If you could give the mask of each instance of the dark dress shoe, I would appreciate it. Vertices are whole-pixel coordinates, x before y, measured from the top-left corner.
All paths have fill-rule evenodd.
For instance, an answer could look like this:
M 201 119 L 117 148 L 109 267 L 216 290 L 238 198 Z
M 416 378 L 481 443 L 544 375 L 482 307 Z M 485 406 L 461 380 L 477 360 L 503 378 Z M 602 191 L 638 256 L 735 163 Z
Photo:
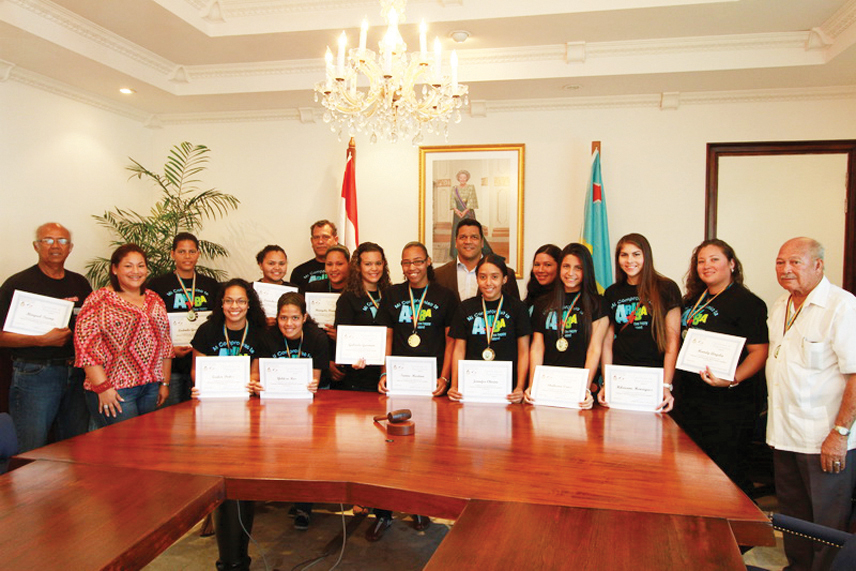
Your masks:
M 381 517 L 375 518 L 375 519 L 370 528 L 367 529 L 365 536 L 366 540 L 370 542 L 375 542 L 381 539 L 388 528 L 392 525 L 393 521 L 391 518 Z
M 412 526 L 415 530 L 419 531 L 423 531 L 430 526 L 431 522 L 429 517 L 420 515 L 413 515 Z

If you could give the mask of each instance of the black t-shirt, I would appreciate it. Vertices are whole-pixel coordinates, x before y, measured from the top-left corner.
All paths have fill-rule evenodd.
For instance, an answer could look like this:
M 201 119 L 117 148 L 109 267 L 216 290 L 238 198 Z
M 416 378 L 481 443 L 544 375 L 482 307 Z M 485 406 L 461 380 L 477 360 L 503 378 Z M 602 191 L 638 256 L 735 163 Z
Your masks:
M 81 308 L 87 296 L 93 291 L 85 276 L 66 270 L 62 279 L 55 279 L 48 276 L 36 265 L 31 267 L 8 278 L 0 288 L 0 328 L 4 324 L 9 311 L 13 295 L 16 290 L 72 301 L 76 311 Z M 27 360 L 71 359 L 74 355 L 73 336 L 63 347 L 29 347 L 11 348 L 12 358 Z M 73 314 L 69 322 L 69 326 L 73 331 L 75 319 Z
M 541 304 L 537 305 L 539 309 L 534 317 L 533 331 L 543 334 L 544 344 L 543 365 L 584 368 L 591 333 L 590 329 L 588 338 L 584 334 L 584 311 L 580 300 L 575 304 L 571 315 L 565 328 L 563 337 L 568 341 L 568 347 L 563 353 L 556 348 L 556 343 L 560 337 L 562 322 L 576 297 L 576 293 L 566 294 L 561 311 L 550 310 Z M 602 296 L 598 295 L 591 316 L 591 327 L 599 319 L 608 315 L 609 310 L 605 300 Z
M 392 355 L 401 356 L 424 356 L 437 358 L 438 376 L 442 369 L 445 350 L 445 329 L 451 326 L 453 317 L 458 304 L 455 294 L 450 290 L 435 283 L 429 284 L 417 323 L 417 332 L 420 338 L 420 344 L 416 347 L 411 347 L 408 343 L 408 337 L 413 334 L 413 313 L 410 299 L 408 282 L 389 287 L 386 291 L 378 313 L 378 323 L 392 329 L 393 333 Z M 413 289 L 414 305 L 417 309 L 424 289 Z
M 664 355 L 659 350 L 653 336 L 652 325 L 653 316 L 649 302 L 640 303 L 636 286 L 625 283 L 617 283 L 612 285 L 603 293 L 609 308 L 610 323 L 614 326 L 613 355 L 613 363 L 619 365 L 663 367 Z M 660 281 L 659 290 L 664 316 L 672 309 L 681 306 L 681 297 L 679 288 L 672 280 Z
M 199 327 L 191 343 L 193 348 L 206 356 L 229 356 L 233 355 L 248 356 L 253 360 L 270 355 L 270 350 L 265 329 L 249 325 L 244 343 L 240 344 L 245 330 L 226 330 L 229 338 L 228 345 L 225 338 L 222 323 L 216 324 L 210 319 Z
M 345 288 L 336 289 L 331 286 L 329 280 L 326 276 L 322 279 L 314 280 L 306 286 L 304 290 L 305 292 L 326 293 L 341 293 Z
M 290 281 L 299 288 L 300 293 L 304 293 L 308 284 L 317 281 L 322 280 L 327 278 L 325 267 L 325 263 L 314 258 L 304 263 L 299 265 L 293 269 L 291 276 Z
M 303 328 L 303 340 L 287 340 L 277 327 L 268 331 L 268 344 L 270 356 L 274 358 L 311 358 L 313 362 L 312 368 L 323 372 L 328 370 L 330 357 L 328 350 L 327 335 L 313 322 L 307 320 Z
M 168 313 L 180 313 L 188 311 L 188 301 L 187 296 L 179 284 L 178 277 L 175 273 L 168 273 L 153 278 L 148 282 L 147 287 L 159 295 L 164 302 Z M 220 287 L 219 283 L 210 277 L 197 273 L 196 278 L 195 291 L 193 287 L 193 279 L 182 279 L 186 292 L 194 296 L 193 309 L 197 312 L 212 310 L 214 301 Z M 189 374 L 192 363 L 192 353 L 184 357 L 173 359 L 172 372 L 177 373 Z
M 510 296 L 503 296 L 501 312 L 497 318 L 497 309 L 500 300 L 485 301 L 489 323 L 495 324 L 490 346 L 495 351 L 495 361 L 511 361 L 513 365 L 512 382 L 516 386 L 518 353 L 517 339 L 532 334 L 528 311 L 524 303 Z M 463 339 L 467 342 L 465 360 L 482 360 L 482 352 L 488 347 L 487 338 L 487 329 L 482 306 L 482 297 L 478 295 L 464 301 L 459 305 L 454 317 L 450 331 L 450 336 L 456 339 Z
M 709 295 L 699 304 L 688 327 L 707 331 L 745 337 L 746 345 L 765 344 L 769 342 L 767 324 L 767 308 L 762 300 L 743 286 L 734 284 L 705 306 L 710 297 Z M 754 383 L 761 375 L 761 371 L 730 389 L 713 387 L 702 381 L 698 374 L 678 370 L 681 395 L 717 399 L 722 398 L 753 401 L 755 392 Z M 698 300 L 694 300 L 684 306 L 681 321 L 682 332 L 688 328 L 687 321 L 689 315 Z M 744 345 L 740 359 L 740 363 L 745 359 L 748 353 Z
M 342 293 L 337 302 L 335 320 L 336 326 L 345 325 L 373 326 L 378 324 L 377 318 L 378 310 L 368 295 L 358 296 L 355 292 L 347 291 Z M 350 366 L 343 366 L 345 377 L 341 387 L 346 390 L 375 390 L 379 381 L 381 366 L 367 366 L 362 369 L 355 369 Z M 380 301 L 380 292 L 373 292 L 372 295 L 376 303 Z

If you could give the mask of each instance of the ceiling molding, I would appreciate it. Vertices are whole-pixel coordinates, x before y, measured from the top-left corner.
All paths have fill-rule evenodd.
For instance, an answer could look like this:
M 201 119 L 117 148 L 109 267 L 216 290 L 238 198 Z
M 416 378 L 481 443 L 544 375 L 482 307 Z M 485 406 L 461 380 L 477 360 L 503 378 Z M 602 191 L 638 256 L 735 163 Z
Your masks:
M 321 108 L 294 108 L 229 112 L 209 112 L 166 114 L 155 115 L 88 92 L 24 69 L 8 62 L 0 62 L 6 65 L 6 72 L 10 80 L 137 121 L 149 128 L 159 128 L 166 125 L 270 121 L 307 121 L 311 116 L 310 109 L 320 112 Z M 515 100 L 477 102 L 475 116 L 485 116 L 489 113 L 570 110 L 575 109 L 661 107 L 664 94 L 638 94 L 628 95 Z M 679 101 L 681 106 L 697 104 L 756 103 L 790 101 L 856 99 L 856 85 L 839 87 L 797 88 L 712 92 L 683 92 L 669 95 L 671 101 Z
M 825 33 L 834 40 L 840 35 L 856 24 L 856 0 L 851 0 L 843 6 L 825 22 L 820 27 Z
M 78 42 L 70 41 L 61 31 L 70 32 L 78 39 L 101 47 L 112 53 L 131 60 L 161 74 L 165 74 L 172 70 L 176 64 L 110 31 L 103 28 L 48 0 L 4 0 L 7 4 L 16 6 L 36 16 L 38 20 L 27 18 L 19 13 L 17 19 L 13 13 L 8 20 L 14 25 L 35 35 L 43 37 L 65 48 L 117 69 L 116 65 L 101 59 L 116 59 L 93 57 L 92 50 Z
M 9 73 L 9 79 L 31 87 L 106 111 L 141 122 L 145 122 L 150 118 L 151 114 L 127 105 L 120 104 L 108 99 L 71 86 L 67 84 L 24 69 L 16 65 Z

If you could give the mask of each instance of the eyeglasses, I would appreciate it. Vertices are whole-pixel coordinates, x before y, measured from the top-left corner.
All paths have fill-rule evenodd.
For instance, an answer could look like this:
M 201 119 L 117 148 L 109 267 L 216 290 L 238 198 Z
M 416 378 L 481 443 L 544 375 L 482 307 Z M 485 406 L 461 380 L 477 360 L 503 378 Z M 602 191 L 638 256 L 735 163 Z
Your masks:
M 35 240 L 36 243 L 41 243 L 46 245 L 51 246 L 57 243 L 64 246 L 71 243 L 70 239 L 64 238 L 53 238 L 49 237 Z
M 421 266 L 426 265 L 427 259 L 417 259 L 413 260 L 401 260 L 401 266 L 406 268 L 412 266 Z
M 330 240 L 334 237 L 333 236 L 329 234 L 326 234 L 322 235 L 317 235 L 311 236 L 311 241 L 325 241 L 325 242 Z
M 246 307 L 249 302 L 247 299 L 230 299 L 226 298 L 228 299 L 223 299 L 223 306 L 230 306 L 235 305 L 239 307 Z

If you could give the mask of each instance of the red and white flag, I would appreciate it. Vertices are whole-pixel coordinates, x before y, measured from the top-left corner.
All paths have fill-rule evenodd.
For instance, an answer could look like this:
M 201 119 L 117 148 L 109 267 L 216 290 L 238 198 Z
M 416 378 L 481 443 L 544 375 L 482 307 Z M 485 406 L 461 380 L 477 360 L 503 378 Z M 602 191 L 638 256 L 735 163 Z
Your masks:
M 339 231 L 340 243 L 347 247 L 352 253 L 359 243 L 359 233 L 357 201 L 355 177 L 355 143 L 352 137 L 349 143 L 339 208 Z

